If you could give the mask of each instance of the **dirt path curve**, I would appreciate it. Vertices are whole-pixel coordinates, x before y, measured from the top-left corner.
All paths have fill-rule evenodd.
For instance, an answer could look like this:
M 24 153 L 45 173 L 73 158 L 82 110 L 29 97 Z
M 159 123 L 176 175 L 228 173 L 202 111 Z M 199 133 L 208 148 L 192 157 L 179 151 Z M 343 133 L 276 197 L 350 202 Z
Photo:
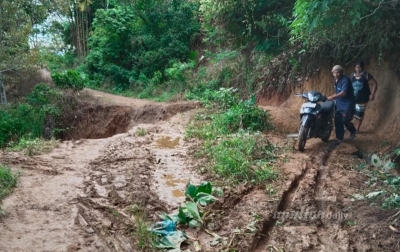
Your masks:
M 27 157 L 20 153 L 1 153 L 0 162 L 8 164 L 21 173 L 19 183 L 14 193 L 3 201 L 2 207 L 9 215 L 0 221 L 0 252 L 57 251 L 137 251 L 138 247 L 134 232 L 135 222 L 132 212 L 136 207 L 144 207 L 147 214 L 151 217 L 158 210 L 166 211 L 178 205 L 183 199 L 183 190 L 188 179 L 197 182 L 201 179 L 190 171 L 190 165 L 185 158 L 187 150 L 192 144 L 183 140 L 185 127 L 188 122 L 196 104 L 186 102 L 171 104 L 139 100 L 116 96 L 92 90 L 84 90 L 95 96 L 114 104 L 114 114 L 118 114 L 118 110 L 128 111 L 129 118 L 134 118 L 126 132 L 105 138 L 64 141 L 51 153 L 33 157 Z M 85 128 L 102 126 L 86 124 Z M 140 115 L 147 116 L 146 120 L 140 121 Z M 104 123 L 113 122 L 104 117 Z M 125 106 L 134 107 L 129 110 Z M 106 115 L 111 117 L 113 112 Z M 159 114 L 163 115 L 160 121 Z
M 143 106 L 151 104 L 157 104 L 164 105 L 167 103 L 160 103 L 147 100 L 130 98 L 106 93 L 88 88 L 84 88 L 83 92 L 87 92 L 104 102 L 113 104 L 131 106 Z

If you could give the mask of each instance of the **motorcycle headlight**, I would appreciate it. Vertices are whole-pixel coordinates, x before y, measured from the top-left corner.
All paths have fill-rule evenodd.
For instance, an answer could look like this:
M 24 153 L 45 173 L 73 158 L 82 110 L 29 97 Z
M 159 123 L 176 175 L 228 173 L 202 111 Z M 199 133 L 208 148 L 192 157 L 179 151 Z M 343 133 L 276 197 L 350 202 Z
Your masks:
M 308 93 L 308 100 L 312 102 L 317 102 L 319 98 L 319 95 L 315 95 L 312 93 Z
M 314 108 L 307 107 L 303 107 L 300 109 L 300 113 L 311 113 L 313 109 Z

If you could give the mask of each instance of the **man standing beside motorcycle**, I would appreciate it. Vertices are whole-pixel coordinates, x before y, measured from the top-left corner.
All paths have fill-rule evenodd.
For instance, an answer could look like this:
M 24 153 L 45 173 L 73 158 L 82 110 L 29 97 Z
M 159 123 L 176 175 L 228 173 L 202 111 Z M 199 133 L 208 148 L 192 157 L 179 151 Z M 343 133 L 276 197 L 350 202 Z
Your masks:
M 349 140 L 353 140 L 356 134 L 356 129 L 351 121 L 353 117 L 354 113 L 355 100 L 354 95 L 353 89 L 351 81 L 348 77 L 343 74 L 343 68 L 339 65 L 335 65 L 332 70 L 332 73 L 335 81 L 334 86 L 335 90 L 335 94 L 328 97 L 328 100 L 335 100 L 336 105 L 335 120 L 335 126 L 336 138 L 341 142 L 344 138 L 344 126 L 349 130 L 350 134 Z

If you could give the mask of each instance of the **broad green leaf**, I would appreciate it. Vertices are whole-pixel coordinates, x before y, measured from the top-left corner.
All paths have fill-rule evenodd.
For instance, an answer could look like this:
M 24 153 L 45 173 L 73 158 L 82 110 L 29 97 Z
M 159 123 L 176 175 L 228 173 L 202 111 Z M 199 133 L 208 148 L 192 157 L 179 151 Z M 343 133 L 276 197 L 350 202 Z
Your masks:
M 202 224 L 196 220 L 194 219 L 192 219 L 188 224 L 190 228 L 198 228 L 202 226 Z
M 178 215 L 179 221 L 180 223 L 184 224 L 189 222 L 191 218 L 191 217 L 187 216 L 190 215 L 185 207 L 181 207 L 180 206 Z
M 186 189 L 185 194 L 185 196 L 188 195 L 192 198 L 195 198 L 197 190 L 196 186 L 195 186 L 191 184 L 189 184 Z
M 196 203 L 190 202 L 188 202 L 187 204 L 186 202 L 187 210 L 191 215 L 193 218 L 194 219 L 202 223 L 203 223 L 203 221 L 200 216 L 200 214 L 197 207 Z
M 218 199 L 213 196 L 209 194 L 205 193 L 200 193 L 198 194 L 197 195 L 197 201 L 200 205 L 205 206 L 210 203 L 211 203 L 217 200 Z
M 210 182 L 204 182 L 206 181 L 202 182 L 198 187 L 197 190 L 197 194 L 201 192 L 209 194 L 211 194 L 212 190 L 212 186 L 211 186 Z

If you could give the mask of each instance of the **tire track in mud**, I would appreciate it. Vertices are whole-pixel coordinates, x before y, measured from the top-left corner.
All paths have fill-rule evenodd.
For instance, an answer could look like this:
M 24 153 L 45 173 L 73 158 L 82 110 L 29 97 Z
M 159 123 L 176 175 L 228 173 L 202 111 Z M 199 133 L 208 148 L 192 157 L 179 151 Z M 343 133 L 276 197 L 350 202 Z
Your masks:
M 325 178 L 327 174 L 328 170 L 327 164 L 331 155 L 333 151 L 339 144 L 334 142 L 332 144 L 328 145 L 325 153 L 324 151 L 320 152 L 317 158 L 317 171 L 315 177 L 315 183 L 316 181 L 314 192 L 314 197 L 317 209 L 317 210 L 321 210 L 322 209 L 324 205 L 325 199 L 322 198 L 326 195 L 323 195 L 323 190 L 325 183 Z
M 313 175 L 310 173 L 316 173 L 311 177 L 314 177 L 315 183 L 314 195 L 316 196 L 320 195 L 324 184 L 322 181 L 325 173 L 325 165 L 330 156 L 332 152 L 338 145 L 337 141 L 333 141 L 325 146 L 317 155 L 311 155 L 311 160 L 310 160 L 303 164 L 302 170 L 301 174 L 297 175 L 291 182 L 287 190 L 283 193 L 276 210 L 277 213 L 283 212 L 289 209 L 294 197 L 296 193 L 300 188 L 299 187 L 304 178 L 308 175 Z M 271 234 L 278 220 L 274 214 L 271 214 L 269 218 L 265 220 L 260 231 L 256 233 L 249 251 L 265 251 L 265 247 L 267 246 L 271 238 Z
M 182 142 L 186 115 L 176 115 L 167 121 L 157 124 L 139 124 L 131 128 L 128 132 L 114 137 L 115 141 L 110 141 L 102 150 L 100 156 L 88 164 L 88 172 L 84 179 L 84 188 L 81 196 L 77 198 L 78 214 L 74 222 L 86 231 L 88 237 L 87 241 L 91 246 L 100 248 L 104 251 L 135 251 L 138 247 L 139 238 L 137 233 L 138 225 L 137 215 L 139 210 L 145 212 L 146 220 L 151 222 L 158 220 L 157 212 L 166 212 L 178 206 L 183 199 L 179 198 L 173 198 L 173 191 L 178 189 L 183 190 L 189 177 L 195 182 L 199 179 L 195 176 L 190 176 L 190 170 L 184 158 L 186 150 L 190 144 Z M 136 132 L 144 132 L 143 136 L 138 136 Z

